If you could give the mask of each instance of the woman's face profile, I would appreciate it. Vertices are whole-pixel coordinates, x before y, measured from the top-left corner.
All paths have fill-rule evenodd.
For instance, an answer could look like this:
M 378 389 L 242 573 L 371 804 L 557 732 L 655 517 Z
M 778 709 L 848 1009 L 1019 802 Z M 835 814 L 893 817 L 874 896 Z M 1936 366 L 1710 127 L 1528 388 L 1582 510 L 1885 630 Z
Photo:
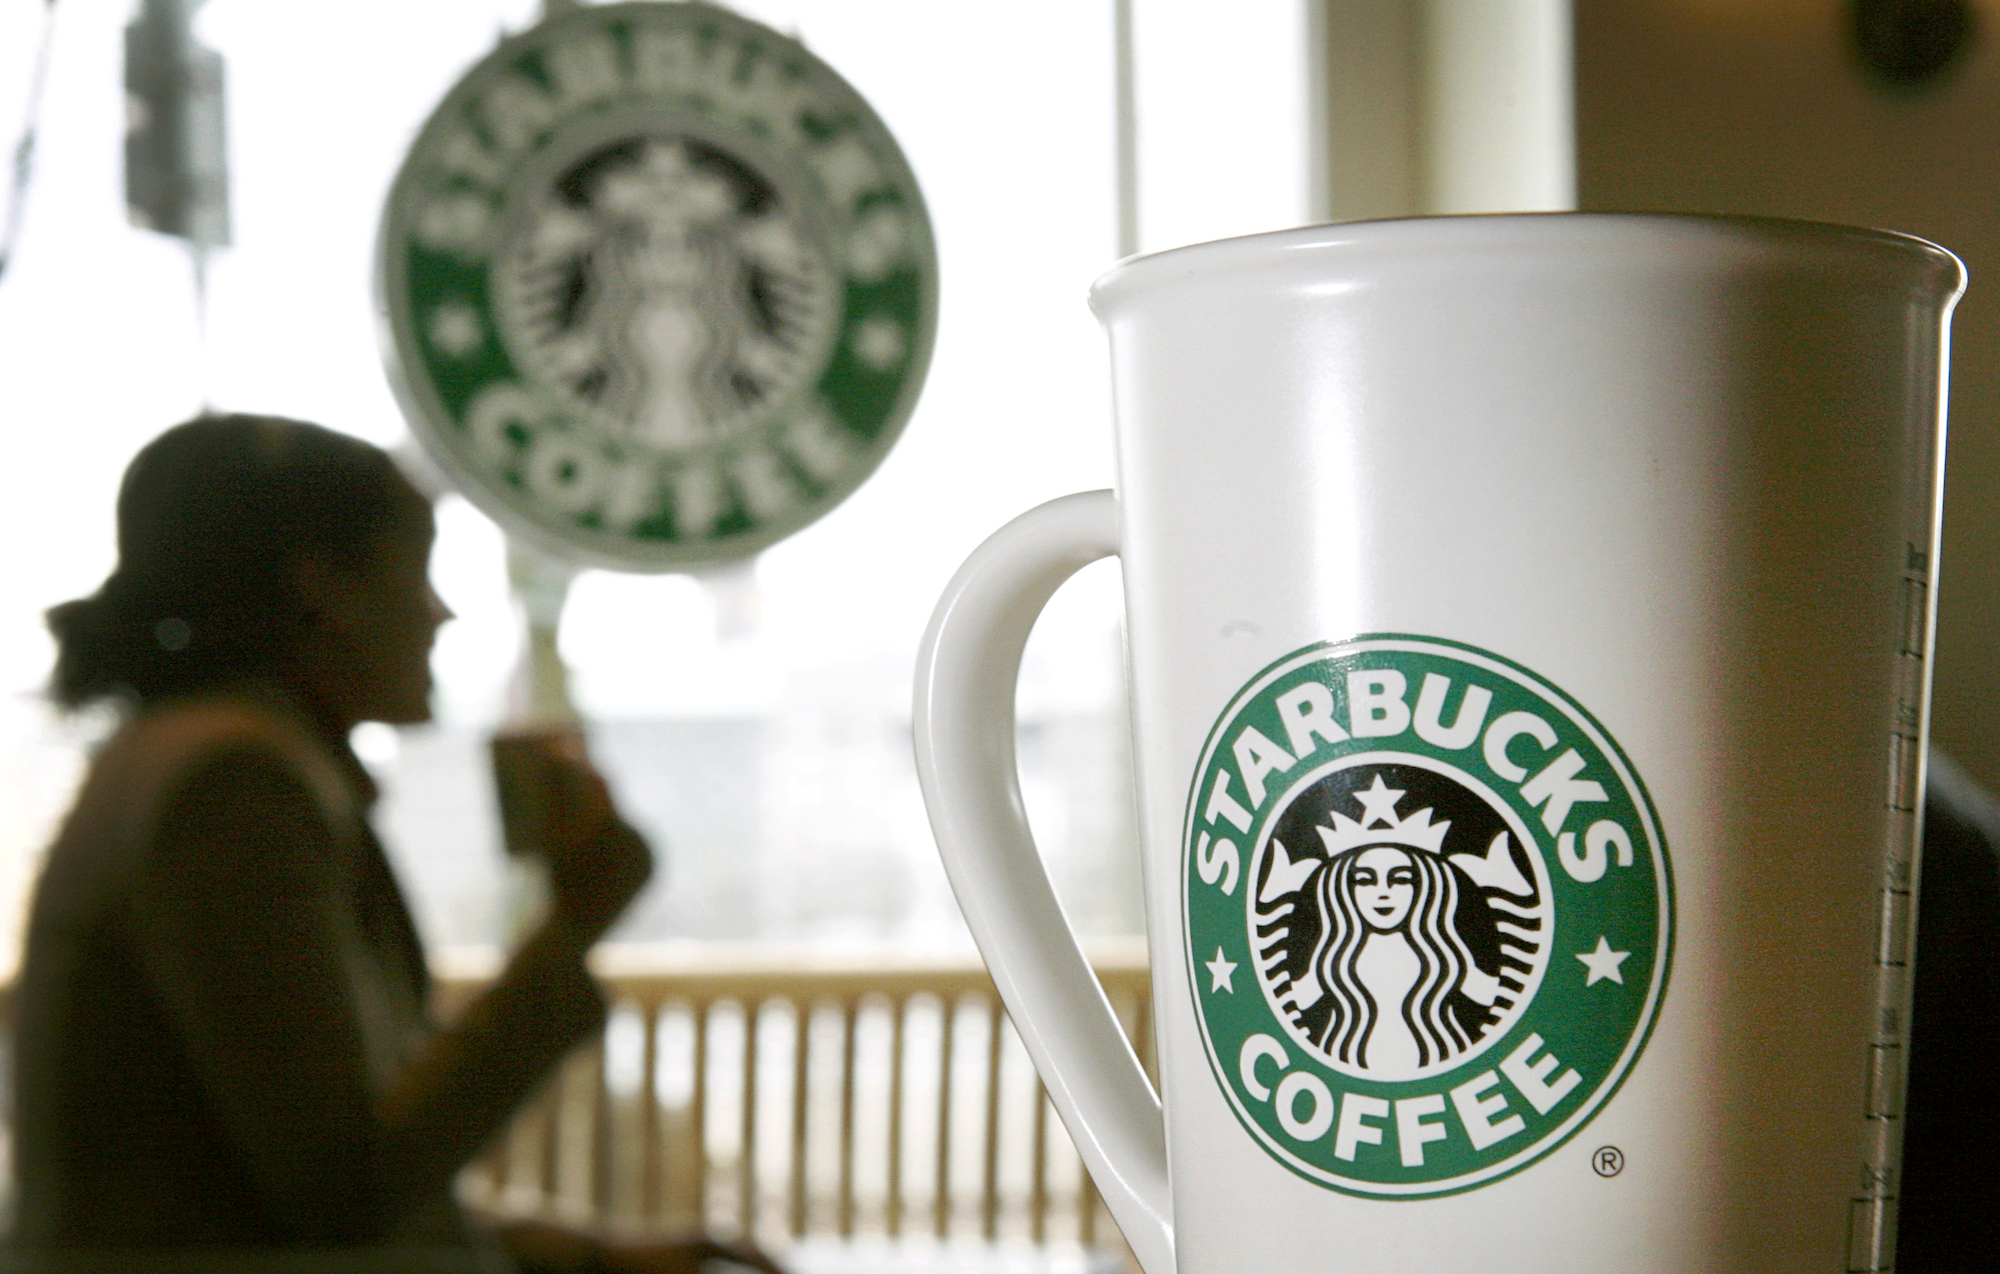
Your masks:
M 352 568 L 311 566 L 303 572 L 301 582 L 309 609 L 318 616 L 316 640 L 309 642 L 308 675 L 315 683 L 312 696 L 350 722 L 371 721 L 408 725 L 431 719 L 430 655 L 437 630 L 452 614 L 430 585 L 429 558 L 435 527 L 427 509 L 385 534 L 369 560 Z
M 1360 851 L 1351 876 L 1355 904 L 1369 927 L 1377 932 L 1398 929 L 1409 915 L 1416 888 L 1416 869 L 1405 851 L 1391 847 L 1380 846 Z

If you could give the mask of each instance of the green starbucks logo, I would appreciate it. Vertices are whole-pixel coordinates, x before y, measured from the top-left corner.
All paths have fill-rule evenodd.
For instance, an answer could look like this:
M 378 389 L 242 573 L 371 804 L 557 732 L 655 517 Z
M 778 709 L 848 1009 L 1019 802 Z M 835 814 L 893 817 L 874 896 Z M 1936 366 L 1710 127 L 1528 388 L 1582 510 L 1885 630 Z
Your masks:
M 706 3 L 582 6 L 503 43 L 455 87 L 420 134 L 393 187 L 381 238 L 381 284 L 394 377 L 416 431 L 468 495 L 515 532 L 572 556 L 628 569 L 667 569 L 746 556 L 815 519 L 848 495 L 882 460 L 914 404 L 928 361 L 936 319 L 936 260 L 923 201 L 901 153 L 872 110 L 837 74 L 791 39 Z
M 1457 1192 L 1518 1171 L 1562 1144 L 1608 1102 L 1642 1050 L 1663 995 L 1672 947 L 1671 876 L 1664 839 L 1640 779 L 1604 729 L 1562 691 L 1499 656 L 1434 638 L 1372 636 L 1300 650 L 1259 673 L 1225 709 L 1207 743 L 1189 796 L 1182 875 L 1189 966 L 1197 1014 L 1217 1079 L 1249 1133 L 1293 1172 L 1344 1193 L 1407 1198 Z

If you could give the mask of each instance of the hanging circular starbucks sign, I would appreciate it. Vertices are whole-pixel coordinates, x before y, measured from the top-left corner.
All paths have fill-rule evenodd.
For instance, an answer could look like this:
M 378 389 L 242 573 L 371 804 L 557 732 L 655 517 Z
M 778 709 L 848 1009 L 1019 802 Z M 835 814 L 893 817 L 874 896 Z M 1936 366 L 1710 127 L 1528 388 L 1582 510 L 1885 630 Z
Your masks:
M 905 160 L 874 112 L 837 74 L 793 40 L 710 5 L 634 3 L 579 8 L 503 42 L 453 89 L 420 133 L 393 186 L 381 233 L 380 282 L 391 371 L 415 430 L 466 493 L 511 530 L 564 555 L 623 569 L 662 570 L 745 557 L 811 522 L 847 496 L 880 463 L 914 404 L 928 363 L 936 317 L 936 260 L 925 206 Z

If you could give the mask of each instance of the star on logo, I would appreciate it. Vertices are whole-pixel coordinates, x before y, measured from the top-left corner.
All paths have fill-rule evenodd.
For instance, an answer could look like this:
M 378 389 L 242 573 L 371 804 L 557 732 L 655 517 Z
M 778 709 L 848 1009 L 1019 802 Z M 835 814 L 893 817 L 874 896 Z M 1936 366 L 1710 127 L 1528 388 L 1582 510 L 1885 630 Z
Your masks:
M 1211 975 L 1211 992 L 1226 990 L 1233 994 L 1233 972 L 1238 965 L 1226 959 L 1223 951 L 1219 945 L 1213 960 L 1205 964 Z
M 1605 978 L 1623 985 L 1620 967 L 1623 961 L 1629 957 L 1630 952 L 1612 950 L 1604 936 L 1600 935 L 1595 951 L 1585 953 L 1577 953 L 1575 957 L 1586 966 L 1588 972 L 1586 986 L 1594 985 Z
M 893 319 L 876 314 L 858 323 L 851 340 L 851 347 L 857 358 L 873 370 L 885 372 L 902 363 L 908 353 L 908 342 L 901 326 Z
M 1372 787 L 1354 792 L 1353 796 L 1364 808 L 1363 827 L 1378 823 L 1397 824 L 1396 805 L 1406 791 L 1388 788 L 1379 773 L 1375 777 Z
M 456 302 L 447 302 L 436 307 L 432 312 L 429 332 L 432 342 L 442 351 L 453 358 L 462 358 L 480 348 L 485 340 L 484 327 L 477 312 L 470 306 Z

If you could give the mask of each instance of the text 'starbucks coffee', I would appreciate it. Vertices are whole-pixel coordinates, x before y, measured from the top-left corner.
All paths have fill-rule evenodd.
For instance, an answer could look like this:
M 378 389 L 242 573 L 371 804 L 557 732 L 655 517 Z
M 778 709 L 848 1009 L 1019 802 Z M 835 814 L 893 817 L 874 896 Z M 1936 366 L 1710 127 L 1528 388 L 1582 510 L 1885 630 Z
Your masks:
M 1188 801 L 1182 875 L 1190 985 L 1211 1063 L 1240 1119 L 1277 1160 L 1309 1180 L 1358 1194 L 1413 1197 L 1465 1189 L 1528 1165 L 1575 1133 L 1612 1094 L 1642 1047 L 1666 979 L 1672 932 L 1667 852 L 1637 776 L 1596 721 L 1534 675 L 1485 652 L 1418 637 L 1373 637 L 1305 649 L 1260 672 L 1226 708 L 1205 749 Z
M 1926 717 L 1946 321 L 1964 278 L 1948 253 L 1900 235 L 1803 224 L 1685 217 L 1522 216 L 1324 226 L 1182 249 L 1121 265 L 1091 298 L 1110 336 L 1118 433 L 1118 490 L 1066 497 L 1020 517 L 979 548 L 945 592 L 919 660 L 916 713 L 919 770 L 938 840 L 966 917 L 1056 1105 L 1147 1274 L 1826 1274 L 1893 1269 L 1918 801 Z M 1121 559 L 1158 1060 L 1158 1104 L 1068 931 L 1021 817 L 1008 696 L 1032 619 L 1060 583 L 1089 560 Z

